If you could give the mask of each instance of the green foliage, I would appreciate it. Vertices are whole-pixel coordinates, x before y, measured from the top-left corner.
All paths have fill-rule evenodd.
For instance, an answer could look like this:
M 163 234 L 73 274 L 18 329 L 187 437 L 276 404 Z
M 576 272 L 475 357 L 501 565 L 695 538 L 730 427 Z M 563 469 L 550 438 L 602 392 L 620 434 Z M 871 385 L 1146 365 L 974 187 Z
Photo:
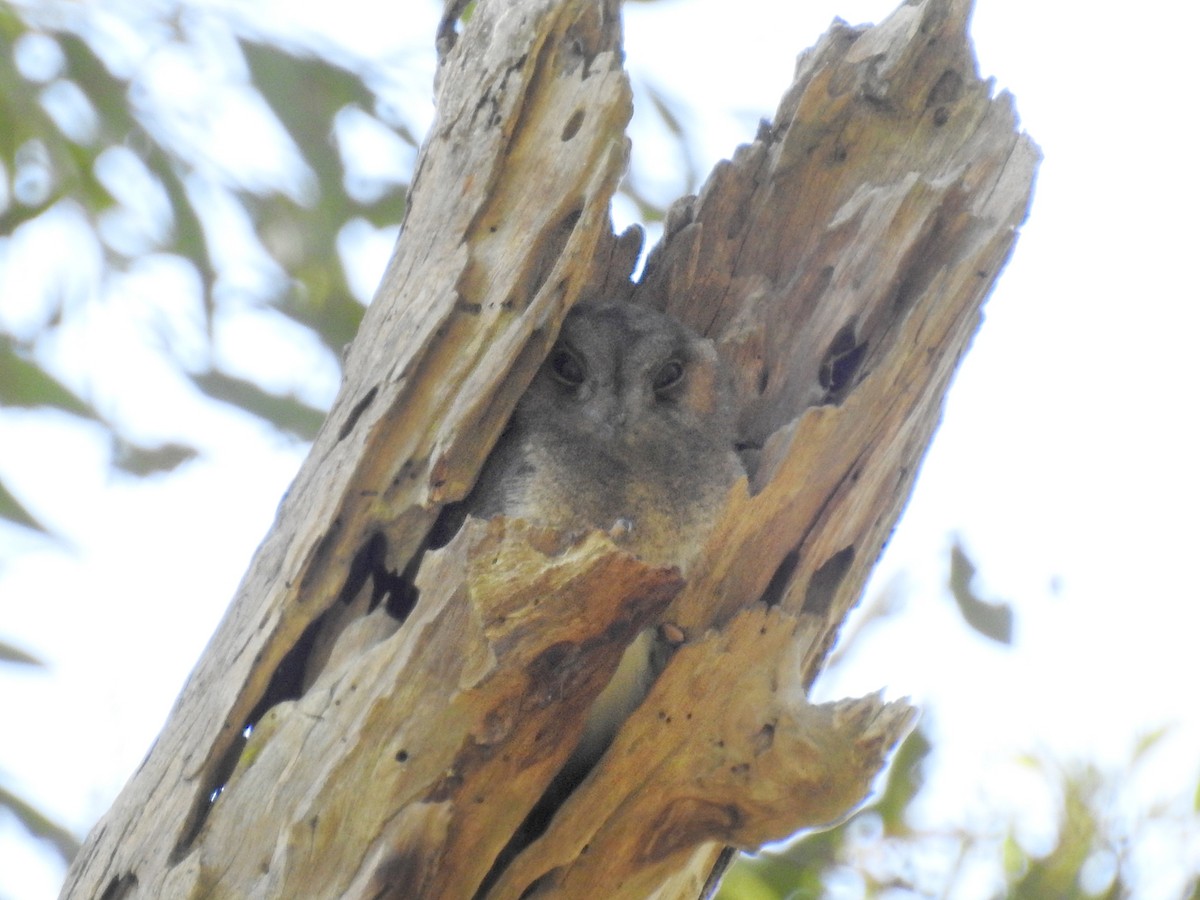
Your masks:
M 0 405 L 25 408 L 52 407 L 83 417 L 98 418 L 92 408 L 68 388 L 38 365 L 18 354 L 11 340 L 0 334 Z
M 967 888 L 966 860 L 992 860 L 991 870 L 1003 887 L 993 895 L 1015 900 L 1091 900 L 1140 896 L 1139 888 L 1148 874 L 1134 863 L 1138 849 L 1165 831 L 1181 835 L 1200 833 L 1200 811 L 1189 804 L 1167 804 L 1135 818 L 1121 814 L 1124 793 L 1148 760 L 1137 750 L 1120 770 L 1106 771 L 1088 761 L 1061 764 L 1044 757 L 1024 760 L 1046 794 L 1059 798 L 1053 845 L 1033 851 L 1023 844 L 1013 823 L 997 833 L 995 820 L 976 827 L 929 829 L 909 825 L 910 807 L 920 788 L 920 773 L 930 744 L 918 729 L 902 746 L 892 764 L 887 787 L 879 799 L 833 830 L 804 836 L 786 849 L 742 858 L 729 871 L 717 895 L 720 900 L 773 900 L 845 896 L 873 898 L 975 896 L 978 888 Z M 1186 861 L 1179 859 L 1183 885 L 1177 897 L 1196 897 L 1200 891 L 1200 875 L 1186 872 Z M 850 877 L 856 887 L 844 892 L 832 886 Z M 939 859 L 943 864 L 922 866 L 917 861 Z
M 806 835 L 782 850 L 765 852 L 752 857 L 744 857 L 729 870 L 717 894 L 718 900 L 796 900 L 826 896 L 826 879 L 830 872 L 847 863 L 864 832 L 874 835 L 877 842 L 910 838 L 911 831 L 906 821 L 906 814 L 923 781 L 922 771 L 932 746 L 920 727 L 909 735 L 897 750 L 889 767 L 885 788 L 878 799 L 835 828 Z
M 71 283 L 72 262 L 58 268 L 58 280 L 22 286 L 46 302 L 37 324 L 17 326 L 0 310 L 0 406 L 66 410 L 110 432 L 115 468 L 139 476 L 169 471 L 197 455 L 184 435 L 155 446 L 141 446 L 97 409 L 93 390 L 79 390 L 45 349 L 92 304 L 102 303 L 117 279 L 153 257 L 183 262 L 200 286 L 193 315 L 169 306 L 172 320 L 201 322 L 200 347 L 184 352 L 171 339 L 157 342 L 178 371 L 206 396 L 244 411 L 303 441 L 312 439 L 326 411 L 303 399 L 307 373 L 282 369 L 263 382 L 222 368 L 218 322 L 267 307 L 299 324 L 337 366 L 361 319 L 365 297 L 354 297 L 338 245 L 350 227 L 396 228 L 404 218 L 410 163 L 418 144 L 418 128 L 393 112 L 402 106 L 389 94 L 405 77 L 360 59 L 336 59 L 294 46 L 294 38 L 259 34 L 216 10 L 189 18 L 188 8 L 127 10 L 124 27 L 143 36 L 138 50 L 116 51 L 95 23 L 104 14 L 65 0 L 20 6 L 0 1 L 0 239 L 48 234 L 47 223 L 67 209 L 79 222 L 70 257 L 100 259 L 99 285 Z M 294 163 L 256 174 L 228 150 L 241 136 L 221 131 L 226 106 L 238 103 L 257 110 L 276 136 L 277 152 Z M 663 92 L 644 86 L 665 135 L 677 146 L 685 165 L 688 190 L 697 182 L 682 115 Z M 154 59 L 176 58 L 210 84 L 200 103 L 158 88 Z M 356 136 L 368 133 L 407 157 L 390 168 L 364 165 L 355 151 Z M 623 188 L 645 221 L 662 220 L 665 201 L 640 188 L 636 170 Z M 0 483 L 0 519 L 37 530 L 36 520 Z M 230 259 L 231 233 L 250 238 Z
M 1008 645 L 1012 644 L 1013 616 L 1012 608 L 1008 604 L 991 602 L 981 599 L 972 588 L 972 582 L 977 571 L 960 543 L 955 542 L 951 549 L 951 561 L 948 585 L 966 623 L 979 633 L 999 643 Z
M 79 841 L 70 831 L 55 822 L 19 796 L 0 785 L 0 811 L 7 810 L 33 837 L 47 842 L 65 863 L 69 863 L 79 848 Z M 0 641 L 0 663 L 38 668 L 44 668 L 44 664 L 35 656 L 17 647 Z
M 0 641 L 0 663 L 29 666 L 35 668 L 44 668 L 44 663 L 33 655 L 13 645 Z
M 32 836 L 45 842 L 57 853 L 64 863 L 69 863 L 79 850 L 80 842 L 70 831 L 55 822 L 20 797 L 0 786 L 0 810 L 5 810 L 14 815 L 17 820 Z
M 47 530 L 20 501 L 15 498 L 2 482 L 0 482 L 0 517 L 12 523 L 33 531 L 46 533 Z
M 1138 896 L 1148 873 L 1135 863 L 1139 850 L 1171 833 L 1182 838 L 1200 833 L 1200 783 L 1181 791 L 1176 801 L 1131 814 L 1140 804 L 1136 795 L 1139 774 L 1153 767 L 1154 753 L 1170 730 L 1158 728 L 1137 741 L 1124 765 L 1110 771 L 1086 760 L 1061 763 L 1044 754 L 1015 760 L 1055 811 L 1052 840 L 1031 850 L 1018 825 L 997 810 L 987 810 L 983 820 L 970 825 L 926 827 L 914 823 L 914 803 L 920 795 L 933 746 L 923 726 L 912 732 L 895 754 L 879 797 L 836 828 L 800 836 L 785 848 L 740 858 L 729 870 L 717 894 L 718 900 L 773 900 L 834 897 L 875 898 L 978 896 L 980 870 L 998 884 L 994 895 L 1016 900 L 1109 900 Z M 960 544 L 952 545 L 947 586 L 958 602 L 964 624 L 997 641 L 1012 633 L 1011 607 L 979 600 L 968 590 L 977 569 Z M 1182 882 L 1178 896 L 1200 898 L 1200 874 L 1188 870 L 1182 858 L 1175 873 Z M 898 606 L 890 592 L 863 614 L 872 619 L 892 614 Z M 840 650 L 836 665 L 851 665 L 853 650 Z
M 324 419 L 324 411 L 316 409 L 293 397 L 283 397 L 267 392 L 248 380 L 237 378 L 219 372 L 211 371 L 191 376 L 194 383 L 205 393 L 213 398 L 231 402 L 250 412 L 271 422 L 278 428 L 306 440 L 311 440 Z
M 172 471 L 184 463 L 196 457 L 197 452 L 193 447 L 171 442 L 152 448 L 145 448 L 119 438 L 114 447 L 113 465 L 124 473 L 141 477 Z
M 168 340 L 163 348 L 181 372 L 209 397 L 239 408 L 302 440 L 312 439 L 325 410 L 220 369 L 215 317 L 268 306 L 304 326 L 335 362 L 356 331 L 364 308 L 350 290 L 337 245 L 344 229 L 358 219 L 377 227 L 397 227 L 404 214 L 408 172 L 398 171 L 371 178 L 359 175 L 345 133 L 359 127 L 387 133 L 403 146 L 416 147 L 412 129 L 372 113 L 380 98 L 368 85 L 372 74 L 241 33 L 232 22 L 206 16 L 205 27 L 226 36 L 224 44 L 189 31 L 186 18 L 163 12 L 145 31 L 144 53 L 138 59 L 116 55 L 89 25 L 88 12 L 68 2 L 16 7 L 0 2 L 0 237 L 36 238 L 56 212 L 69 208 L 83 223 L 76 250 L 85 258 L 88 244 L 97 250 L 105 283 L 154 256 L 185 261 L 200 286 L 198 320 L 208 347 L 183 355 Z M 44 347 L 96 297 L 74 296 L 65 282 L 23 285 L 47 302 L 39 324 L 18 326 L 0 315 L 0 407 L 56 408 L 93 421 L 111 433 L 116 467 L 135 476 L 167 471 L 196 456 L 196 450 L 180 440 L 144 448 L 97 411 L 93 398 L 65 384 Z M 256 179 L 223 160 L 220 133 L 195 129 L 195 121 L 220 121 L 221 109 L 165 108 L 153 89 L 146 66 L 155 53 L 179 53 L 224 79 L 223 90 L 257 102 L 300 163 L 299 174 Z M 269 262 L 273 273 L 247 282 L 222 248 L 230 224 L 247 223 L 257 245 L 246 250 Z M 36 520 L 0 483 L 0 519 L 39 530 Z M 232 48 L 241 53 L 242 68 L 205 57 Z M 300 387 L 307 374 L 283 372 Z

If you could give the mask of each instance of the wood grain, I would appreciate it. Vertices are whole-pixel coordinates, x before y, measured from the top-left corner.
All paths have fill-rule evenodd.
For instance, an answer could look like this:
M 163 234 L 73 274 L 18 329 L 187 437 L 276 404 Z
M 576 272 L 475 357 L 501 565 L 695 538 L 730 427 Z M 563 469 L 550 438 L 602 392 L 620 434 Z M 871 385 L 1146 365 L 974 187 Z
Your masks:
M 875 696 L 813 707 L 805 696 L 899 515 L 941 414 L 944 394 L 1027 213 L 1039 152 L 1017 125 L 1010 98 L 979 78 L 966 34 L 968 0 L 920 0 L 871 29 L 836 24 L 800 61 L 774 120 L 714 171 L 698 195 L 677 202 L 639 285 L 630 282 L 639 236 L 610 234 L 609 202 L 626 163 L 630 89 L 622 69 L 618 4 L 604 0 L 482 0 L 460 34 L 443 27 L 435 122 L 421 152 L 401 239 L 348 359 L 342 391 L 230 607 L 147 759 L 88 839 L 69 875 L 63 897 L 471 897 L 564 759 L 625 644 L 644 626 L 665 621 L 682 643 L 647 699 L 543 834 L 490 882 L 488 897 L 694 897 L 723 845 L 751 847 L 842 818 L 857 805 L 914 716 L 909 705 Z M 704 555 L 684 571 L 651 567 L 621 551 L 605 534 L 556 534 L 516 521 L 468 522 L 444 548 L 420 554 L 442 506 L 463 497 L 572 303 L 598 293 L 668 309 L 714 339 L 739 372 L 747 477 L 733 487 Z

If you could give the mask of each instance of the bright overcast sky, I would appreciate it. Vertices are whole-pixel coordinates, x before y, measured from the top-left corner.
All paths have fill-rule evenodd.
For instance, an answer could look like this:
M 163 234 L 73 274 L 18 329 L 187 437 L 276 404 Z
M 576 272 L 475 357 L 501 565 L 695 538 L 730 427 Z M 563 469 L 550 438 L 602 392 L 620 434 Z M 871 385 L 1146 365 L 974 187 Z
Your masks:
M 1177 727 L 1159 753 L 1144 796 L 1169 799 L 1200 777 L 1200 712 L 1194 698 L 1198 594 L 1192 554 L 1200 539 L 1195 335 L 1200 332 L 1200 298 L 1190 263 L 1199 241 L 1194 43 L 1200 20 L 1195 4 L 980 0 L 972 28 L 982 72 L 1014 94 L 1021 121 L 1045 153 L 1031 215 L 952 391 L 941 430 L 872 591 L 902 576 L 908 610 L 865 634 L 851 670 L 817 687 L 821 699 L 882 689 L 931 706 L 940 755 L 929 804 L 955 822 L 1021 795 L 1009 769 L 1016 753 L 1044 750 L 1118 765 L 1140 735 L 1162 724 Z M 189 670 L 215 627 L 304 452 L 238 413 L 199 404 L 175 384 L 145 398 L 146 373 L 134 367 L 109 379 L 129 388 L 111 401 L 121 419 L 157 435 L 178 423 L 203 446 L 205 456 L 173 476 L 138 481 L 110 474 L 107 442 L 95 431 L 58 417 L 0 414 L 0 477 L 72 545 L 68 551 L 0 530 L 23 550 L 0 561 L 0 639 L 29 649 L 53 665 L 45 675 L 0 668 L 5 733 L 0 748 L 0 778 L 81 833 L 104 811 L 149 746 Z M 757 118 L 772 115 L 798 52 L 812 44 L 835 15 L 853 23 L 880 20 L 895 4 L 876 0 L 681 0 L 627 8 L 627 65 L 687 105 L 701 140 L 696 154 L 702 172 L 752 136 Z M 429 97 L 433 6 L 403 12 L 406 30 L 379 26 L 380 4 L 365 0 L 278 2 L 279 13 L 373 53 L 416 48 L 425 73 L 416 97 Z M 1017 614 L 1016 647 L 1003 649 L 969 633 L 941 588 L 951 535 L 958 533 L 979 565 L 984 594 L 1013 601 Z M 24 900 L 54 896 L 62 873 L 0 821 L 0 897 Z M 169 271 L 138 282 L 147 297 L 170 294 Z M 117 313 L 94 323 L 116 345 L 127 339 Z M 381 272 L 388 245 L 377 240 L 371 266 Z M 642 170 L 675 163 L 654 159 L 643 141 Z M 1192 836 L 1191 853 L 1200 866 L 1200 836 Z M 0 289 L 14 278 L 9 256 Z

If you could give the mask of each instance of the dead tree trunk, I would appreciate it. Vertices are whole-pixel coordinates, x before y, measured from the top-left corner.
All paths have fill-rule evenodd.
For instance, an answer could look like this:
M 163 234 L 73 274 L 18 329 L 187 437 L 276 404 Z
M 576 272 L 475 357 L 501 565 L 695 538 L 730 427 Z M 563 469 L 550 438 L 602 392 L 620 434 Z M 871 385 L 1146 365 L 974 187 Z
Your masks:
M 678 201 L 640 284 L 629 283 L 639 237 L 611 235 L 609 201 L 626 162 L 629 105 L 616 0 L 482 0 L 459 38 L 444 29 L 435 123 L 421 153 L 403 235 L 349 357 L 344 387 L 229 610 L 145 762 L 89 837 L 65 885 L 63 897 L 472 897 L 522 819 L 569 754 L 588 706 L 615 667 L 625 641 L 650 622 L 670 622 L 685 641 L 605 756 L 540 837 L 491 883 L 486 896 L 600 897 L 694 897 L 723 845 L 750 847 L 844 817 L 861 799 L 913 712 L 875 697 L 811 707 L 804 696 L 901 511 L 939 416 L 943 394 L 1026 214 L 1039 154 L 1017 128 L 1010 100 L 978 78 L 966 33 L 969 0 L 915 0 L 865 31 L 837 24 L 803 57 L 773 122 L 714 171 L 699 196 Z M 738 370 L 747 408 L 741 430 L 753 471 L 732 490 L 702 560 L 688 572 L 651 568 L 617 549 L 605 534 L 557 535 L 514 521 L 469 522 L 444 549 L 419 554 L 442 505 L 464 496 L 572 303 L 600 292 L 664 307 L 713 339 Z

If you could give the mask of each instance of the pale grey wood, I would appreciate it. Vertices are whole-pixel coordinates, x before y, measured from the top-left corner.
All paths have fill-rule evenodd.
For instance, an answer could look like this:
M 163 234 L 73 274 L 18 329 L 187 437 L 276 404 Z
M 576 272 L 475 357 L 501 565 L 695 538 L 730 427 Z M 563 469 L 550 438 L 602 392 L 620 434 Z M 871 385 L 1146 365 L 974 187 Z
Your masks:
M 773 122 L 714 171 L 698 196 L 677 203 L 640 286 L 629 285 L 637 237 L 611 235 L 607 207 L 626 158 L 630 92 L 621 64 L 618 5 L 600 0 L 483 0 L 456 41 L 443 29 L 437 118 L 421 154 L 401 240 L 348 359 L 343 390 L 229 610 L 146 761 L 84 845 L 63 897 L 470 897 L 561 763 L 627 640 L 645 625 L 666 620 L 682 645 L 642 706 L 553 822 L 491 885 L 488 897 L 580 897 L 694 897 L 723 845 L 751 847 L 848 814 L 914 718 L 909 705 L 871 697 L 812 707 L 804 697 L 899 514 L 941 413 L 943 395 L 1027 212 L 1039 153 L 1018 127 L 1010 100 L 978 77 L 966 32 L 968 0 L 920 0 L 866 31 L 837 24 L 802 58 Z M 685 572 L 650 567 L 621 552 L 605 534 L 560 535 L 516 521 L 469 522 L 445 548 L 426 554 L 414 581 L 420 597 L 407 616 L 372 606 L 371 582 L 355 582 L 364 565 L 397 588 L 443 503 L 462 497 L 571 304 L 597 292 L 665 307 L 712 337 L 740 372 L 749 476 L 733 487 L 705 554 Z

